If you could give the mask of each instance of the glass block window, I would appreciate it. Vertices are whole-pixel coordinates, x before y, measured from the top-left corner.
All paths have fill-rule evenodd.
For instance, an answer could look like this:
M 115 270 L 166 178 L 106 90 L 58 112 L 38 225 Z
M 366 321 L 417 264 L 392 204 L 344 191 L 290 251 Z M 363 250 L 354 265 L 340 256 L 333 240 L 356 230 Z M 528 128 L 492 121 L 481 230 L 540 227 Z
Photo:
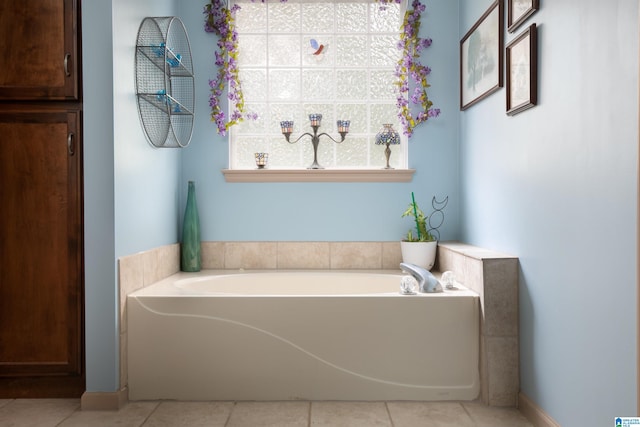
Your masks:
M 395 66 L 402 52 L 397 48 L 404 11 L 400 5 L 392 3 L 383 8 L 373 0 L 289 0 L 283 3 L 276 0 L 266 1 L 235 0 L 241 9 L 236 12 L 236 24 L 238 33 L 240 77 L 247 111 L 258 113 L 258 121 L 246 120 L 230 129 L 230 168 L 235 169 L 255 169 L 255 152 L 269 152 L 269 169 L 307 168 L 313 160 L 313 150 L 310 137 L 306 136 L 294 144 L 287 143 L 281 132 L 280 121 L 294 120 L 294 128 L 290 140 L 294 141 L 303 133 L 312 131 L 308 117 L 312 112 L 324 115 L 319 132 L 326 132 L 339 141 L 336 120 L 350 120 L 350 130 L 344 142 L 337 144 L 326 137 L 321 137 L 318 152 L 318 162 L 325 168 L 362 168 L 377 169 L 386 166 L 384 146 L 374 144 L 375 136 L 385 123 L 391 123 L 397 131 L 402 128 L 397 117 L 395 82 Z M 392 147 L 391 167 L 407 168 L 407 139 L 403 135 L 401 144 Z

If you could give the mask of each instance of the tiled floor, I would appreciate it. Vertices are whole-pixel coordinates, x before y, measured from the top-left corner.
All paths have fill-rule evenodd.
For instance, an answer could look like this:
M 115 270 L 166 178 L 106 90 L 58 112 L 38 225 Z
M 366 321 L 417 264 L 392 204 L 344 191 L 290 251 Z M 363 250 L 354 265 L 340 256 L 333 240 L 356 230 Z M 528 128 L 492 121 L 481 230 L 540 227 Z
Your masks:
M 153 401 L 131 402 L 119 411 L 81 411 L 79 399 L 0 399 L 0 427 L 111 427 L 115 426 L 130 427 L 260 427 L 264 426 L 287 427 L 377 427 L 504 427 L 533 427 L 515 408 L 491 408 L 477 403 L 439 402 L 306 402 L 300 401 L 278 402 L 197 402 Z

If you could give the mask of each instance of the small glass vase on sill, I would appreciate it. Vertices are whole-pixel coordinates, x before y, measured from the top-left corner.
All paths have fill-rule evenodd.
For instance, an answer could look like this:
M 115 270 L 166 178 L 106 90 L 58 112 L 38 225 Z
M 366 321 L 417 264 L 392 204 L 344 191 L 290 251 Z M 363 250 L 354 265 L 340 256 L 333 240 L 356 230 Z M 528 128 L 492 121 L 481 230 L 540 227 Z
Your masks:
M 254 155 L 257 169 L 264 169 L 267 167 L 268 161 L 269 153 L 265 152 L 255 152 Z
M 394 129 L 392 124 L 383 124 L 383 128 L 376 134 L 375 141 L 375 145 L 386 145 L 385 151 L 386 161 L 386 165 L 384 169 L 395 169 L 390 166 L 390 158 L 391 152 L 390 145 L 399 145 L 401 142 L 400 134 Z

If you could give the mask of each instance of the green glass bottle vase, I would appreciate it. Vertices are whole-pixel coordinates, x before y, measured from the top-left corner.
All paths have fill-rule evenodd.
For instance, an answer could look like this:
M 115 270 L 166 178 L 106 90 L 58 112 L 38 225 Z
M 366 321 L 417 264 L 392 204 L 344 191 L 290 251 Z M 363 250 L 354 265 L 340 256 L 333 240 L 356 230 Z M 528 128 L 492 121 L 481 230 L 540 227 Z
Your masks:
M 195 185 L 194 181 L 188 181 L 188 194 L 183 223 L 181 253 L 181 270 L 187 272 L 197 272 L 201 270 L 201 255 L 200 226 L 196 200 Z

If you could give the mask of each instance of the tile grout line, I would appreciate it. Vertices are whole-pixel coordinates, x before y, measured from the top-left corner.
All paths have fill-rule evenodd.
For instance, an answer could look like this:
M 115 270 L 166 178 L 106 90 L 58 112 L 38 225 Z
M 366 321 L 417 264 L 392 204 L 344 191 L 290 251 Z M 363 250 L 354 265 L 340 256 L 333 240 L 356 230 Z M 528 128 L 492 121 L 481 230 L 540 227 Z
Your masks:
M 151 416 L 155 413 L 162 403 L 163 402 L 157 402 L 156 406 L 154 407 L 152 411 L 148 414 L 140 425 L 140 427 L 143 427 L 147 422 Z
M 77 407 L 68 415 L 64 418 L 58 423 L 55 424 L 56 427 L 61 425 L 74 415 L 75 413 L 80 411 L 81 409 L 81 407 L 80 402 Z M 3 407 L 7 406 L 8 405 L 4 405 Z M 15 401 L 16 399 L 12 400 Z
M 311 427 L 312 408 L 313 401 L 309 401 L 308 417 L 307 426 L 307 427 Z
M 390 411 L 388 404 L 388 401 L 385 401 L 384 403 L 385 407 L 390 423 L 391 427 L 395 427 L 395 425 L 392 417 Z
M 464 403 L 462 402 L 458 402 L 458 403 L 463 409 L 473 424 L 473 426 L 475 426 L 477 427 L 478 425 L 475 419 L 471 414 Z
M 230 421 L 232 415 L 235 409 L 236 409 L 237 403 L 236 401 L 233 401 L 233 404 L 230 411 L 224 424 L 224 427 L 227 427 Z

